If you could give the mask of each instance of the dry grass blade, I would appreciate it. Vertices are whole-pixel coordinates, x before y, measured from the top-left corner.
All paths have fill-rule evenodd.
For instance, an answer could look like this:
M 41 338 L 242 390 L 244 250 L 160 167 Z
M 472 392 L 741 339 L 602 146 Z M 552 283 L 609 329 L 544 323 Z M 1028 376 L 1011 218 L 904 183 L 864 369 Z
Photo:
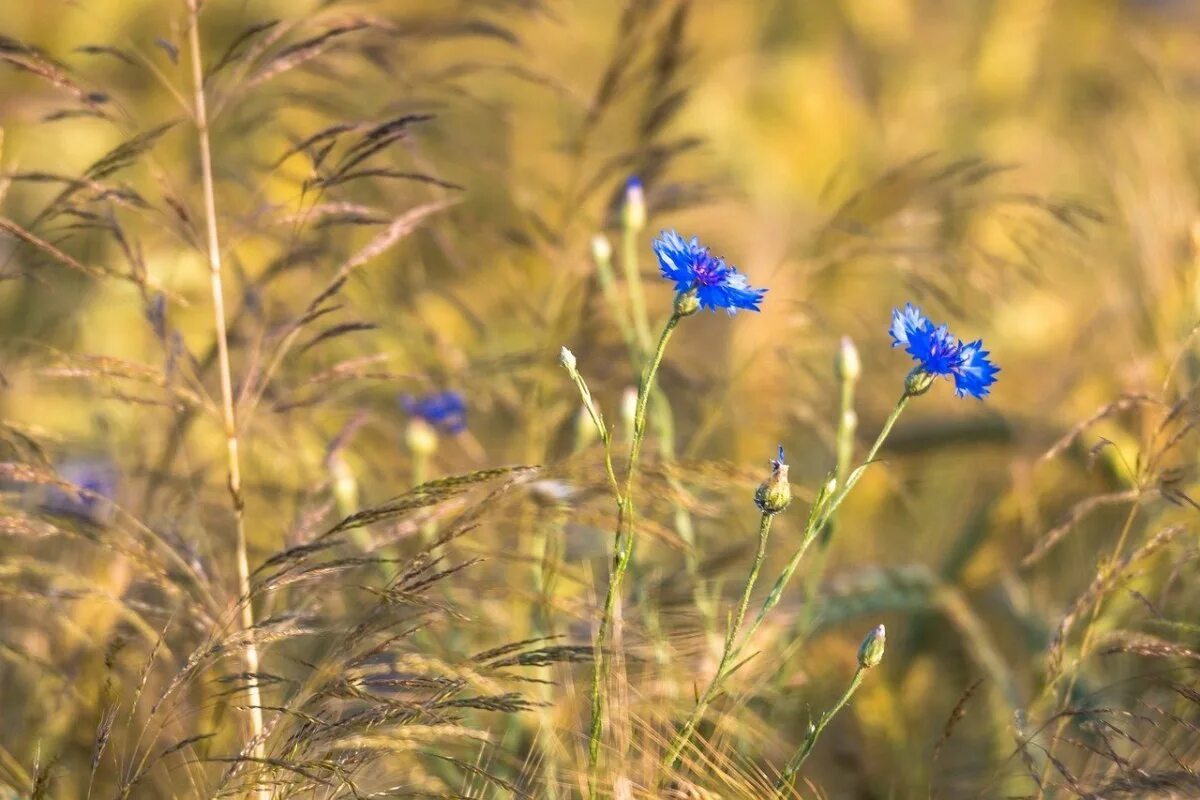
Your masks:
M 934 747 L 931 761 L 937 762 L 944 746 L 950 739 L 958 725 L 966 714 L 966 707 L 977 691 L 984 684 L 985 678 L 981 677 L 970 684 L 959 698 L 946 721 L 942 733 Z
M 1062 521 L 1037 541 L 1032 549 L 1021 561 L 1022 568 L 1032 566 L 1073 530 L 1077 524 L 1088 517 L 1092 512 L 1109 506 L 1135 502 L 1144 494 L 1138 488 L 1090 497 L 1076 504 L 1069 510 Z

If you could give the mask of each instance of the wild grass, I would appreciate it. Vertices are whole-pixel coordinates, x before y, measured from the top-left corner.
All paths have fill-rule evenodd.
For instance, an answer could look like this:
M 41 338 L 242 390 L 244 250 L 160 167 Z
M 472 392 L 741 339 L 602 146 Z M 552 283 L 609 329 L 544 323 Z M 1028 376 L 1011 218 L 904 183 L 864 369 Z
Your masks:
M 331 0 L 310 2 L 55 0 L 8 9 L 0 26 L 0 398 L 0 797 L 361 798 L 1200 797 L 1195 434 L 1199 419 L 1200 197 L 1196 192 L 1196 11 L 1183 2 L 929 4 L 910 0 L 767 3 Z M 909 358 L 889 345 L 889 312 L 910 300 L 987 346 L 1004 371 L 986 403 L 958 399 L 941 383 L 919 398 L 904 390 Z M 682 315 L 649 247 L 661 227 L 699 236 L 768 291 L 760 313 Z M 402 399 L 450 389 L 467 400 L 466 430 L 416 419 Z M 792 501 L 774 510 L 776 445 L 783 444 Z M 654 349 L 665 320 L 676 322 L 667 348 Z

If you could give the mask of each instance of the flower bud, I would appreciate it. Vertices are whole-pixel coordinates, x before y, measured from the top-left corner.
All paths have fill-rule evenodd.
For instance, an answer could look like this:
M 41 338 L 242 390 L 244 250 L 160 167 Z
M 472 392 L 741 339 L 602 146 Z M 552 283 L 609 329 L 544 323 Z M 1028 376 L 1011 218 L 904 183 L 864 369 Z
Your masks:
M 438 444 L 438 436 L 436 430 L 424 420 L 418 417 L 412 417 L 408 423 L 405 434 L 406 445 L 413 454 L 425 456 L 431 455 L 436 451 Z
M 570 374 L 574 375 L 577 371 L 577 361 L 575 356 L 566 346 L 562 346 L 560 353 L 560 361 L 563 366 Z
M 852 340 L 847 336 L 843 336 L 840 341 L 839 349 L 834 361 L 835 375 L 844 382 L 856 382 L 861 374 L 861 363 L 858 352 Z
M 697 290 L 693 288 L 677 294 L 674 303 L 674 313 L 682 318 L 694 314 L 699 310 L 700 304 Z
M 644 190 L 641 180 L 635 176 L 629 178 L 626 185 L 624 204 L 622 210 L 622 221 L 626 229 L 636 232 L 641 230 L 646 226 L 647 214 Z
M 608 263 L 611 259 L 613 251 L 612 246 L 607 237 L 602 234 L 597 234 L 592 238 L 591 245 L 593 259 L 598 263 Z
M 929 391 L 933 384 L 936 377 L 933 373 L 929 372 L 918 366 L 911 371 L 906 378 L 905 383 L 905 394 L 911 397 L 919 396 Z
M 781 512 L 790 504 L 792 495 L 788 478 L 789 467 L 785 462 L 783 449 L 780 445 L 777 459 L 771 460 L 772 472 L 766 481 L 757 488 L 755 495 L 755 502 L 758 508 L 765 514 L 773 515 Z
M 880 624 L 868 634 L 861 644 L 858 653 L 858 662 L 861 668 L 868 669 L 875 667 L 881 662 L 885 652 L 886 638 L 885 626 Z

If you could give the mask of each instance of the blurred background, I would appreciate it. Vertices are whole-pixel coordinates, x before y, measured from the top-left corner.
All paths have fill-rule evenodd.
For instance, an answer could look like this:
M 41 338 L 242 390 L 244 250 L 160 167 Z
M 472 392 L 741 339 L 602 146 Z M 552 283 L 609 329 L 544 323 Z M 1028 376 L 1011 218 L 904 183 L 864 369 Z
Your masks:
M 701 313 L 680 325 L 659 377 L 670 411 L 653 429 L 638 492 L 643 536 L 627 588 L 622 722 L 605 760 L 612 797 L 658 797 L 657 756 L 718 657 L 725 612 L 739 592 L 757 541 L 753 492 L 781 442 L 798 500 L 775 524 L 759 599 L 796 549 L 810 499 L 833 467 L 842 390 L 833 363 L 843 335 L 858 347 L 858 460 L 899 397 L 910 361 L 887 336 L 891 310 L 911 300 L 966 341 L 981 338 L 1003 371 L 986 402 L 956 398 L 947 384 L 914 401 L 840 515 L 834 536 L 807 557 L 755 650 L 701 728 L 706 752 L 673 778 L 675 797 L 764 797 L 809 724 L 846 686 L 863 634 L 886 622 L 888 654 L 819 743 L 797 792 L 806 797 L 1197 796 L 1194 445 L 1200 225 L 1197 191 L 1200 6 L 1186 0 L 702 0 L 512 0 L 289 2 L 205 0 L 199 16 L 252 571 L 364 507 L 391 509 L 339 538 L 339 559 L 379 555 L 256 597 L 257 615 L 312 614 L 264 650 L 268 706 L 285 706 L 318 656 L 333 658 L 390 573 L 450 530 L 441 567 L 480 558 L 433 589 L 430 627 L 412 635 L 385 671 L 410 678 L 437 664 L 467 683 L 463 658 L 538 637 L 579 650 L 527 658 L 526 706 L 465 706 L 455 723 L 489 735 L 445 744 L 453 762 L 399 746 L 367 765 L 365 735 L 335 751 L 379 793 L 397 768 L 408 796 L 579 797 L 587 732 L 587 654 L 605 581 L 616 508 L 558 348 L 570 346 L 621 447 L 638 369 L 621 327 L 640 285 L 654 330 L 671 311 L 671 286 L 658 278 L 649 243 L 663 227 L 696 236 L 768 291 L 761 313 Z M 13 0 L 0 16 L 0 249 L 5 507 L 0 539 L 0 776 L 12 795 L 207 796 L 236 791 L 240 715 L 236 663 L 196 666 L 238 595 L 184 1 Z M 416 425 L 412 398 L 453 390 L 466 404 L 466 426 Z M 386 505 L 424 481 L 506 465 L 541 466 L 417 497 L 411 508 Z M 627 179 L 643 182 L 649 225 L 622 229 Z M 304 735 L 278 725 L 269 744 L 275 758 L 297 758 Z M 615 250 L 611 279 L 593 257 L 598 234 Z

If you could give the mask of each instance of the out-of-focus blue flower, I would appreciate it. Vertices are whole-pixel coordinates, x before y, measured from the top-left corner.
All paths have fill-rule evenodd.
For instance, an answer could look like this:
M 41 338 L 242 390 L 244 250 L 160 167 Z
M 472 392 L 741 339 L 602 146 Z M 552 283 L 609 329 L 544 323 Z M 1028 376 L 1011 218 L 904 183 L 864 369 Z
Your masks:
M 695 290 L 701 308 L 725 309 L 732 315 L 739 309 L 757 311 L 767 290 L 750 287 L 746 277 L 735 268 L 726 264 L 725 260 L 711 254 L 708 248 L 701 245 L 696 237 L 686 240 L 675 231 L 663 231 L 652 245 L 659 262 L 661 274 L 675 284 L 676 291 L 682 293 Z
M 417 398 L 405 395 L 400 400 L 403 409 L 412 417 L 423 420 L 439 432 L 450 434 L 456 434 L 465 431 L 467 426 L 466 420 L 467 408 L 465 400 L 461 394 L 455 391 L 443 391 L 425 395 Z
M 957 396 L 970 396 L 981 399 L 989 393 L 989 388 L 999 370 L 988 360 L 989 352 L 983 349 L 981 339 L 969 344 L 955 338 L 945 325 L 937 326 L 909 302 L 903 309 L 894 309 L 890 330 L 894 347 L 902 346 L 917 363 L 917 370 L 927 376 L 953 379 Z
M 59 477 L 79 490 L 75 491 L 66 488 L 50 487 L 41 503 L 43 508 L 51 513 L 68 515 L 99 522 L 105 522 L 111 514 L 110 501 L 115 500 L 118 486 L 118 474 L 114 465 L 107 461 L 99 459 L 81 459 L 68 461 L 59 466 L 57 470 Z

